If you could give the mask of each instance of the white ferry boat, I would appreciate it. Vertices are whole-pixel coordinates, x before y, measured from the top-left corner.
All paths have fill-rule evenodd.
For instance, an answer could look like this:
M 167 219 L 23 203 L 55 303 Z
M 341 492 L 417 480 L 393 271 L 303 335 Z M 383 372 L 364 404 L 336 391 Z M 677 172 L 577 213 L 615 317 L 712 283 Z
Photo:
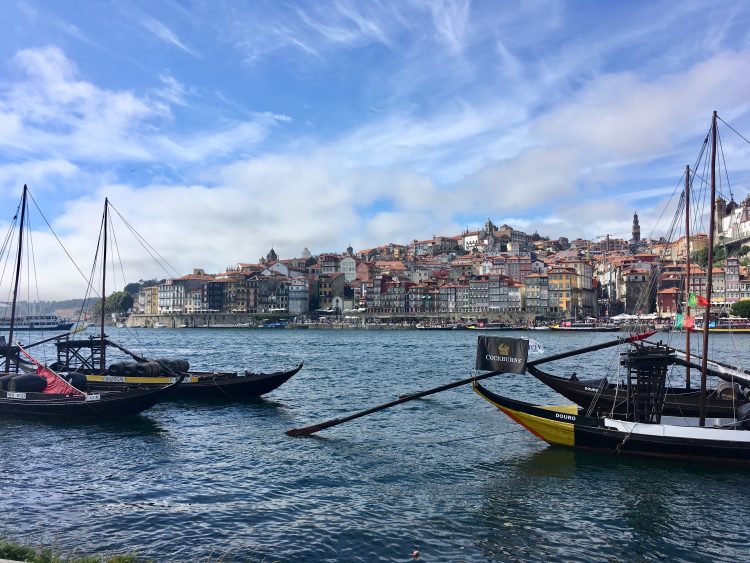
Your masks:
M 21 331 L 34 330 L 43 331 L 41 330 L 56 331 L 69 331 L 75 323 L 61 318 L 56 315 L 29 315 L 25 316 L 17 317 L 14 324 L 14 330 Z M 0 331 L 6 331 L 10 329 L 10 318 L 0 318 Z

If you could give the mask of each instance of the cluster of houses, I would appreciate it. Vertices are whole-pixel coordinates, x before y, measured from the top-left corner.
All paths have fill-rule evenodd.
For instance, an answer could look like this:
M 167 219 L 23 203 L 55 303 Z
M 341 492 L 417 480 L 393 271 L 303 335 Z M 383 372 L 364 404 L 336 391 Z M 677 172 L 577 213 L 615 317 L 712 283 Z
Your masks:
M 456 318 L 461 316 L 512 317 L 520 314 L 551 319 L 565 319 L 651 313 L 667 316 L 675 315 L 684 300 L 687 256 L 707 246 L 707 236 L 699 235 L 674 242 L 642 240 L 636 213 L 630 241 L 607 236 L 600 241 L 556 239 L 526 234 L 507 225 L 497 227 L 489 219 L 480 230 L 467 231 L 455 236 L 439 236 L 402 245 L 397 243 L 356 252 L 350 247 L 340 254 L 331 253 L 314 256 L 306 249 L 300 258 L 280 259 L 273 249 L 256 263 L 240 263 L 219 274 L 207 274 L 197 268 L 193 273 L 141 289 L 132 312 L 143 315 L 192 315 L 204 313 L 276 314 L 301 317 L 335 313 L 363 312 L 376 316 L 405 317 L 443 316 Z M 729 303 L 750 298 L 750 283 L 747 270 L 737 258 L 728 258 L 724 267 L 714 269 L 713 302 Z M 705 295 L 706 271 L 692 264 L 689 291 Z

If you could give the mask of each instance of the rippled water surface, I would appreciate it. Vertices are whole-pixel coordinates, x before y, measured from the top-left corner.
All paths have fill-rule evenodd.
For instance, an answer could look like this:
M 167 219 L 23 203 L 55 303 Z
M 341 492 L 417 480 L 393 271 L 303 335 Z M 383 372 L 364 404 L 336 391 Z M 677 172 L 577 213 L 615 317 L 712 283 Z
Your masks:
M 195 369 L 245 369 L 273 371 L 305 362 L 302 372 L 264 399 L 239 403 L 165 403 L 127 421 L 106 423 L 52 422 L 4 419 L 0 453 L 0 537 L 56 546 L 67 553 L 98 554 L 133 552 L 156 561 L 341 561 L 408 560 L 417 548 L 423 561 L 591 560 L 746 560 L 750 552 L 748 476 L 745 469 L 582 453 L 548 447 L 464 387 L 405 404 L 304 438 L 287 438 L 285 430 L 340 416 L 471 375 L 477 333 L 458 331 L 144 329 L 118 332 L 115 339 L 150 357 L 186 357 Z M 551 403 L 566 402 L 530 376 L 504 375 L 489 381 L 487 386 L 518 398 Z M 561 362 L 559 373 L 596 376 L 617 371 L 617 356 L 610 350 Z M 613 338 L 611 334 L 587 334 L 519 333 L 537 339 L 552 353 Z M 720 336 L 713 342 L 729 356 L 739 349 L 740 361 L 750 363 L 749 336 Z

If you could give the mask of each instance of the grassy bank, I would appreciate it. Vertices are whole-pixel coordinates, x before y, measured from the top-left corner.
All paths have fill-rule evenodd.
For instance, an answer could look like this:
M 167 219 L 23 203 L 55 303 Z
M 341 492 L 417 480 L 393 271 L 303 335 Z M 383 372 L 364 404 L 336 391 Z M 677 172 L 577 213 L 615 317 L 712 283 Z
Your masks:
M 70 556 L 62 554 L 50 548 L 42 548 L 34 547 L 4 540 L 0 540 L 0 559 L 6 559 L 16 561 L 21 561 L 31 563 L 136 563 L 137 559 L 131 555 L 120 555 L 111 557 L 85 556 L 84 557 L 73 555 Z

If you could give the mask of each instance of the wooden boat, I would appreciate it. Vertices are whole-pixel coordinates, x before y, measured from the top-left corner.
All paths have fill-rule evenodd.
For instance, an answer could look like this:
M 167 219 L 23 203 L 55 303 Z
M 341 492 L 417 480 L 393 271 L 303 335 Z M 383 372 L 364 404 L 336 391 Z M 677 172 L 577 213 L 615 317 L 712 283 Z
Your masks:
M 670 400 L 665 377 L 670 366 L 681 362 L 685 367 L 686 392 L 690 391 L 690 368 L 694 366 L 690 353 L 690 331 L 686 332 L 686 351 L 680 359 L 675 349 L 652 342 L 631 342 L 631 349 L 620 358 L 627 371 L 627 383 L 622 387 L 608 388 L 601 377 L 598 384 L 590 386 L 599 397 L 606 394 L 610 403 L 610 415 L 596 410 L 596 405 L 584 412 L 579 405 L 560 407 L 545 407 L 504 397 L 474 382 L 474 391 L 538 437 L 550 444 L 615 452 L 713 462 L 725 461 L 750 463 L 750 404 L 735 397 L 726 419 L 711 420 L 710 399 L 707 387 L 707 375 L 723 375 L 731 380 L 730 397 L 735 387 L 735 377 L 739 378 L 745 371 L 708 359 L 708 351 L 700 357 L 701 385 L 698 391 L 697 418 L 683 416 L 667 421 L 668 412 L 664 410 Z M 716 206 L 717 115 L 714 111 L 711 128 L 711 200 L 707 265 L 713 264 Z M 710 351 L 708 323 L 710 318 L 713 268 L 709 267 L 706 279 L 707 302 L 704 309 L 702 350 Z M 537 377 L 584 402 L 579 395 L 580 386 L 563 386 L 559 380 L 552 379 L 532 365 L 529 369 Z M 690 167 L 686 168 L 684 197 L 679 207 L 685 210 L 686 233 L 690 233 L 689 225 L 690 195 Z M 624 407 L 620 408 L 614 395 L 624 390 Z M 690 263 L 688 258 L 686 288 L 690 288 Z M 690 299 L 685 299 L 685 315 L 690 316 Z M 719 414 L 728 405 L 713 405 Z
M 575 332 L 618 332 L 620 328 L 614 325 L 598 325 L 591 323 L 570 323 L 566 324 L 550 325 L 547 328 L 554 331 Z
M 131 389 L 155 389 L 171 383 L 182 377 L 182 384 L 171 391 L 164 399 L 228 399 L 232 400 L 258 397 L 275 390 L 300 371 L 304 364 L 300 364 L 292 369 L 270 373 L 235 372 L 180 371 L 176 369 L 167 369 L 155 376 L 143 375 L 112 375 L 110 370 L 98 370 L 88 361 L 75 363 L 58 361 L 54 364 L 58 369 L 85 374 L 89 389 L 104 392 Z M 97 340 L 58 341 L 58 359 L 66 356 L 70 359 L 76 357 L 80 360 L 93 357 L 80 353 L 84 350 L 100 349 Z M 154 361 L 136 356 L 141 362 L 136 361 L 136 370 L 138 365 L 153 365 Z
M 181 383 L 182 377 L 150 389 L 130 389 L 88 394 L 67 382 L 54 370 L 42 365 L 13 340 L 21 265 L 24 231 L 28 228 L 27 209 L 28 188 L 24 185 L 20 208 L 20 220 L 18 224 L 18 244 L 11 314 L 8 327 L 8 344 L 2 347 L 5 353 L 5 366 L 0 389 L 0 415 L 58 418 L 68 417 L 103 418 L 126 416 L 137 414 L 153 406 Z M 28 383 L 30 378 L 35 383 L 27 389 L 18 386 L 21 382 Z M 25 368 L 37 372 L 34 374 L 22 374 L 20 369 Z M 20 360 L 19 352 L 26 356 L 30 364 Z
M 155 386 L 151 388 L 130 388 L 79 394 L 52 394 L 37 392 L 17 392 L 4 390 L 0 391 L 0 415 L 24 416 L 50 418 L 112 418 L 135 415 L 148 409 L 168 397 L 171 392 L 180 386 L 181 377 L 169 384 Z
M 160 388 L 182 378 L 182 383 L 168 394 L 164 399 L 240 399 L 258 397 L 273 391 L 299 372 L 303 365 L 302 363 L 292 369 L 270 373 L 190 371 L 188 362 L 184 360 L 149 360 L 106 338 L 71 339 L 68 334 L 56 338 L 57 360 L 50 366 L 61 372 L 84 374 L 89 390 L 101 392 L 136 389 L 151 390 Z M 106 365 L 107 348 L 116 349 L 132 358 L 132 362 L 116 362 Z
M 480 320 L 476 323 L 469 324 L 464 327 L 469 330 L 486 331 L 510 331 L 525 330 L 525 327 L 509 325 L 502 323 L 496 323 L 488 322 Z
M 447 330 L 463 330 L 469 327 L 465 325 L 460 323 L 450 324 L 426 324 L 420 323 L 414 326 L 418 330 L 446 331 Z
M 628 402 L 625 382 L 612 383 L 605 379 L 580 380 L 576 377 L 566 378 L 548 373 L 530 364 L 527 370 L 540 381 L 568 399 L 580 406 L 585 412 L 622 415 L 627 414 Z M 698 417 L 700 413 L 701 394 L 699 389 L 688 389 L 684 387 L 666 387 L 662 415 L 681 417 Z M 707 418 L 732 418 L 738 407 L 748 403 L 746 399 L 732 388 L 720 385 L 707 396 Z
M 477 382 L 473 385 L 475 392 L 539 438 L 552 445 L 605 451 L 612 453 L 621 453 L 709 462 L 720 461 L 744 463 L 750 463 L 750 433 L 733 426 L 726 428 L 690 427 L 665 424 L 649 424 L 604 417 L 584 416 L 577 405 L 565 406 L 539 406 L 505 397 L 491 391 Z
M 184 375 L 183 383 L 169 394 L 166 398 L 179 400 L 192 399 L 229 399 L 233 400 L 259 397 L 276 389 L 301 370 L 302 363 L 290 370 L 271 373 L 233 372 L 214 373 L 192 371 Z M 126 388 L 148 389 L 157 388 L 167 382 L 174 380 L 174 377 L 143 377 L 131 376 L 87 375 L 88 387 L 93 390 L 108 391 Z
M 105 392 L 132 390 L 152 390 L 174 382 L 178 378 L 182 378 L 182 384 L 165 397 L 173 399 L 201 399 L 205 398 L 236 399 L 255 397 L 271 392 L 287 381 L 302 369 L 302 363 L 292 369 L 273 373 L 189 371 L 189 363 L 185 360 L 159 359 L 149 359 L 135 353 L 107 338 L 104 331 L 106 314 L 102 306 L 98 337 L 72 339 L 69 334 L 56 338 L 57 359 L 53 364 L 54 369 L 68 373 L 79 373 L 85 376 L 89 389 Z M 108 352 L 115 348 L 134 361 L 107 363 Z M 102 225 L 108 225 L 109 201 L 105 199 Z M 103 229 L 103 262 L 106 263 L 107 229 Z M 101 294 L 106 296 L 106 268 L 103 268 Z M 283 321 L 275 328 L 282 328 Z

